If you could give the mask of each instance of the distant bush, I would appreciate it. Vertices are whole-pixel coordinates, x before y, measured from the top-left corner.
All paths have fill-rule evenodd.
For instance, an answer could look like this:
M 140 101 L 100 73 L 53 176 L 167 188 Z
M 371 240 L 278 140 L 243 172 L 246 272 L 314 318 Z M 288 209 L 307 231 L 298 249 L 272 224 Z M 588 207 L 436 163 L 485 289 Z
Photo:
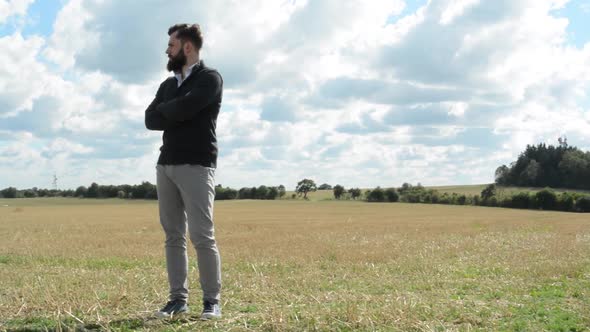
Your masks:
M 31 198 L 38 197 L 38 193 L 32 190 L 28 189 L 29 190 L 24 190 L 23 195 L 26 198 Z
M 482 200 L 486 201 L 487 200 L 496 195 L 496 188 L 495 184 L 491 184 L 482 190 L 481 195 Z
M 338 184 L 333 187 L 333 193 L 335 198 L 340 200 L 346 191 L 344 187 Z
M 424 187 L 419 184 L 417 186 L 413 186 L 409 184 L 405 183 L 397 190 L 401 195 L 401 201 L 409 203 L 418 203 L 425 202 L 428 191 Z
M 481 205 L 481 199 L 479 195 L 474 195 L 472 200 L 472 204 L 475 205 Z
M 63 190 L 57 193 L 64 197 L 74 197 L 75 195 L 75 191 L 73 190 Z
M 578 198 L 577 197 L 575 204 L 575 210 L 579 212 L 590 212 L 590 197 L 588 196 L 582 196 Z
M 273 187 L 269 187 L 262 185 L 258 187 L 244 187 L 237 191 L 235 189 L 227 188 L 221 188 L 219 198 L 217 198 L 217 194 L 215 199 L 253 199 L 268 200 L 272 200 L 283 197 L 285 194 L 285 190 L 284 186 Z M 218 190 L 219 186 L 215 189 Z
M 439 195 L 438 191 L 431 189 L 426 192 L 424 196 L 424 202 L 426 203 L 430 203 L 435 204 L 439 203 L 440 199 L 440 195 Z
M 498 199 L 498 206 L 500 207 L 507 208 L 511 208 L 513 207 L 512 200 L 512 196 L 503 195 L 503 196 Z
M 266 199 L 273 200 L 279 197 L 280 195 L 280 190 L 276 187 L 269 187 L 266 197 Z
M 80 186 L 76 189 L 75 194 L 75 196 L 78 197 L 85 197 L 87 195 L 88 189 L 84 186 Z
M 371 190 L 366 193 L 366 197 L 368 202 L 384 202 L 385 200 L 385 191 L 379 187 L 375 188 L 376 189 Z
M 215 200 L 229 200 L 236 199 L 238 196 L 238 191 L 234 189 L 230 188 L 225 188 L 220 185 L 215 186 Z
M 7 187 L 9 188 L 2 189 L 0 192 L 0 197 L 7 198 L 17 198 L 17 188 L 11 187 Z
M 510 206 L 507 207 L 522 209 L 527 209 L 530 207 L 532 207 L 531 202 L 531 197 L 529 193 L 527 192 L 518 192 L 520 193 L 513 194 L 510 200 Z
M 440 196 L 439 201 L 440 204 L 451 204 L 452 198 L 451 200 L 451 196 L 447 193 L 445 192 Z
M 494 197 L 489 198 L 487 201 L 488 205 L 486 206 L 495 207 L 499 206 L 499 203 L 497 197 L 494 196 Z
M 465 205 L 467 200 L 467 199 L 466 195 L 461 194 L 463 195 L 458 195 L 458 197 L 456 197 L 456 204 L 461 205 Z
M 362 193 L 361 189 L 357 188 L 352 188 L 348 190 L 348 192 L 353 200 L 355 200 L 361 196 L 362 194 Z
M 574 211 L 575 203 L 575 198 L 576 196 L 566 192 L 564 192 L 557 196 L 557 210 L 562 211 Z
M 537 192 L 534 196 L 534 200 L 533 207 L 544 210 L 555 210 L 557 207 L 557 196 L 552 190 L 548 189 L 544 189 Z
M 395 188 L 387 188 L 384 193 L 385 195 L 386 200 L 389 202 L 398 202 L 399 200 L 399 195 L 396 190 Z

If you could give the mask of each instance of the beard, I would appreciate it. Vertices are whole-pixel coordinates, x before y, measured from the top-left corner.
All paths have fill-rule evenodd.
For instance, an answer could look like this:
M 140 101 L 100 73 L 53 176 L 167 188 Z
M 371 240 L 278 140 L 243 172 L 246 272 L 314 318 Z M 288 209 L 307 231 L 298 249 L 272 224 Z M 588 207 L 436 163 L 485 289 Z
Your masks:
M 171 71 L 176 73 L 181 71 L 183 66 L 186 65 L 187 61 L 186 55 L 184 53 L 183 49 L 181 48 L 178 53 L 174 56 L 169 57 L 169 60 L 167 66 L 167 71 Z

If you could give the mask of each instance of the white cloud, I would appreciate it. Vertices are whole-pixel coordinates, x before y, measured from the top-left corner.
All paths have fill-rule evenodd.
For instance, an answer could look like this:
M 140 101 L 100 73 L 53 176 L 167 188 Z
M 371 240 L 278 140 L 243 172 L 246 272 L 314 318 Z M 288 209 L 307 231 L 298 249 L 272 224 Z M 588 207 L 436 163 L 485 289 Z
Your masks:
M 71 153 L 87 154 L 93 151 L 93 148 L 84 146 L 84 145 L 69 141 L 65 139 L 61 138 L 57 138 L 51 142 L 49 146 L 43 149 L 43 152 L 48 154 Z
M 481 0 L 454 0 L 449 2 L 448 2 L 447 6 L 442 13 L 439 23 L 442 25 L 447 25 L 452 23 L 455 18 L 461 16 L 468 8 L 478 4 Z
M 44 44 L 44 40 L 39 37 L 24 38 L 18 33 L 11 35 L 0 37 L 0 68 L 0 118 L 17 114 L 20 110 L 29 109 L 32 107 L 33 100 L 42 94 L 49 82 L 45 78 L 47 72 L 45 66 L 39 63 L 36 57 Z
M 451 103 L 443 103 L 443 107 L 444 106 L 448 107 L 448 113 L 457 117 L 462 117 L 468 109 L 470 105 L 465 102 L 453 102 Z
M 86 28 L 85 24 L 92 16 L 84 6 L 82 0 L 71 0 L 60 10 L 53 25 L 53 33 L 50 39 L 49 47 L 45 49 L 44 53 L 47 59 L 57 64 L 64 70 L 70 68 L 76 64 L 76 57 L 78 53 L 92 46 L 96 46 L 99 36 L 95 31 L 90 31 Z
M 545 142 L 556 142 L 558 137 L 568 136 L 569 137 L 575 137 L 580 141 L 575 145 L 587 146 L 590 141 L 590 136 L 588 132 L 590 129 L 590 112 L 581 108 L 555 107 L 549 108 L 544 104 L 531 102 L 524 105 L 515 113 L 497 120 L 496 127 L 498 132 L 506 132 L 512 134 L 512 139 L 506 143 L 506 147 L 515 153 L 524 146 L 540 141 Z
M 24 15 L 26 12 L 29 6 L 35 0 L 0 0 L 0 24 L 4 24 L 9 17 L 17 15 Z

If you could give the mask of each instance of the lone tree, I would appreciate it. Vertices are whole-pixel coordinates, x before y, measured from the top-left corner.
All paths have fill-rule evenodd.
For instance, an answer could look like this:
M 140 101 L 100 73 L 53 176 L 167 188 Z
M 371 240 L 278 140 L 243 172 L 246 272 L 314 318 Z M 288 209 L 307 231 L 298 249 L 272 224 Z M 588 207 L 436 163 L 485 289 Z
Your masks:
M 302 194 L 304 195 L 304 199 L 307 199 L 307 193 L 310 192 L 318 190 L 314 181 L 310 179 L 302 179 L 304 180 L 299 181 L 295 190 L 299 196 L 300 195 Z
M 352 199 L 356 200 L 357 198 L 361 196 L 362 193 L 361 189 L 357 188 L 352 188 L 347 191 L 350 193 Z
M 333 187 L 333 192 L 336 199 L 340 199 L 342 196 L 346 191 L 344 187 L 340 185 L 337 185 Z
M 283 186 L 282 184 L 278 186 L 279 195 L 279 199 L 280 198 L 284 197 L 286 193 L 286 189 L 284 185 Z

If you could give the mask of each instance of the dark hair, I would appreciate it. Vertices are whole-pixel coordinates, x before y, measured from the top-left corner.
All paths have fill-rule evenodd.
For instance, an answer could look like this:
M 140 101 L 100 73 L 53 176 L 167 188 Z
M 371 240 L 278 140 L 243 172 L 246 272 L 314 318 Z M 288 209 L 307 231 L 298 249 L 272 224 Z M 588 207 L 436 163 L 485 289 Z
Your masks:
M 185 24 L 176 24 L 170 27 L 168 31 L 169 36 L 176 32 L 177 32 L 177 38 L 183 42 L 190 41 L 199 51 L 202 47 L 203 43 L 203 37 L 201 29 L 198 24 L 189 24 L 183 23 Z

